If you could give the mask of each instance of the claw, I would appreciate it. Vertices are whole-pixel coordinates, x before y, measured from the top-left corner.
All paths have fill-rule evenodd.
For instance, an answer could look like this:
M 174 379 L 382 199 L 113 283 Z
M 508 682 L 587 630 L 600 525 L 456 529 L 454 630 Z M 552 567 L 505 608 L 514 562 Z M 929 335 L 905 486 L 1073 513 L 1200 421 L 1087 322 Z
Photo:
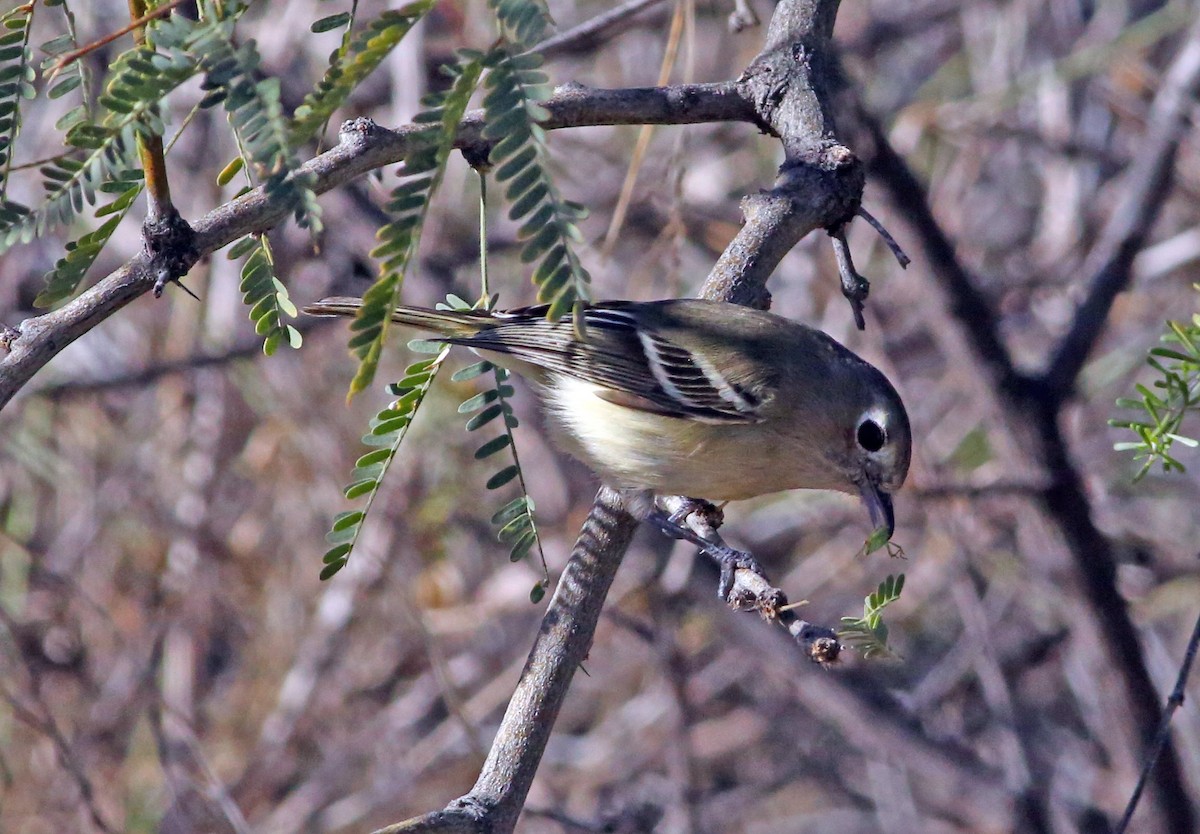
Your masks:
M 756 560 L 748 553 L 730 547 L 722 541 L 713 528 L 712 534 L 715 539 L 708 539 L 681 523 L 680 519 L 686 519 L 696 508 L 695 503 L 679 508 L 669 516 L 658 510 L 648 516 L 648 520 L 653 523 L 669 536 L 692 543 L 718 562 L 720 569 L 720 577 L 718 587 L 718 597 L 728 603 L 734 586 L 736 569 L 747 569 L 761 576 L 763 572 Z M 708 508 L 717 513 L 721 512 L 709 503 Z
M 726 547 L 720 553 L 710 552 L 718 561 L 720 568 L 720 577 L 718 587 L 718 597 L 728 603 L 733 590 L 737 569 L 743 569 L 748 570 L 760 576 L 764 575 L 763 570 L 751 554 Z

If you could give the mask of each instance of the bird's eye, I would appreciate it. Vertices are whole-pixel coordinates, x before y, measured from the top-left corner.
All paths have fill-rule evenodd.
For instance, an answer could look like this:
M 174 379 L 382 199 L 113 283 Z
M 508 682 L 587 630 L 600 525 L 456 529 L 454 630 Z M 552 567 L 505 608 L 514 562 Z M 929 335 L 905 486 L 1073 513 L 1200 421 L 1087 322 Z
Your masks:
M 886 435 L 882 427 L 872 419 L 866 419 L 859 426 L 857 430 L 857 442 L 861 447 L 869 452 L 876 452 L 882 448 L 886 439 Z

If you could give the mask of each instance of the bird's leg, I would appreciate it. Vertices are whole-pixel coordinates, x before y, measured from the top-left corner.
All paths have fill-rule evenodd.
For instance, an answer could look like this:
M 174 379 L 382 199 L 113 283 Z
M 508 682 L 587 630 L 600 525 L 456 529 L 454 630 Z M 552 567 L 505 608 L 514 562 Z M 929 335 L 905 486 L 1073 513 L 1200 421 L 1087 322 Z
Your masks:
M 804 649 L 809 658 L 824 665 L 836 661 L 842 648 L 834 629 L 814 625 L 799 618 L 796 613 L 797 605 L 790 605 L 783 591 L 770 585 L 757 561 L 748 553 L 734 549 L 725 543 L 716 531 L 723 521 L 721 510 L 709 502 L 680 496 L 660 496 L 656 498 L 645 492 L 627 496 L 627 501 L 638 508 L 641 513 L 638 517 L 652 522 L 668 535 L 692 543 L 717 560 L 721 571 L 718 596 L 736 610 L 754 610 L 766 619 L 784 627 Z M 737 576 L 738 569 L 748 572 Z
M 730 547 L 716 530 L 723 522 L 723 514 L 719 508 L 707 501 L 679 496 L 665 496 L 659 498 L 658 503 L 647 518 L 668 535 L 694 544 L 717 561 L 720 569 L 718 597 L 728 602 L 734 583 L 736 569 L 746 569 L 762 577 L 763 570 L 751 554 Z

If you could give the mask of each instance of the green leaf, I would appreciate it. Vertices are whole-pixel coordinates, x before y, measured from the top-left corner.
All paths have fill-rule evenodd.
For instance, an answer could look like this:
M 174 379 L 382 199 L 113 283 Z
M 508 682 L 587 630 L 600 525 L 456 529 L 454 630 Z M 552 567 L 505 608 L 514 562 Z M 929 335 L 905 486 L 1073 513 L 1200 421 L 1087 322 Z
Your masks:
M 296 148 L 316 135 L 360 83 L 376 69 L 411 29 L 435 4 L 435 0 L 423 0 L 400 9 L 386 11 L 373 21 L 342 50 L 335 51 L 331 64 L 314 90 L 308 94 L 295 112 L 290 126 L 288 142 L 290 147 Z M 345 24 L 344 15 L 332 15 L 313 24 L 313 31 L 326 31 Z M 317 29 L 320 24 L 326 28 Z
M 331 563 L 337 561 L 345 562 L 345 558 L 349 553 L 352 546 L 348 543 L 342 543 L 333 547 L 324 554 L 323 561 L 326 563 Z
M 344 491 L 348 499 L 367 498 L 363 509 L 343 512 L 335 516 L 327 539 L 344 547 L 334 558 L 338 559 L 338 568 L 330 571 L 328 567 L 321 574 L 323 579 L 333 575 L 349 558 L 384 478 L 400 447 L 414 418 L 449 352 L 449 346 L 443 346 L 437 357 L 412 363 L 406 370 L 404 378 L 394 385 L 395 389 L 405 391 L 401 397 L 377 413 L 371 421 L 371 430 L 364 438 L 365 445 L 374 447 L 356 460 L 352 476 L 354 480 Z
M 343 568 L 347 562 L 343 560 L 332 561 L 321 570 L 319 577 L 320 581 L 325 581 L 331 578 Z
M 518 516 L 526 513 L 531 503 L 527 496 L 523 495 L 512 500 L 493 515 L 491 519 L 491 524 L 503 527 L 514 518 Z
M 35 307 L 49 307 L 73 295 L 97 257 L 114 232 L 124 215 L 123 210 L 119 216 L 111 217 L 96 229 L 67 244 L 65 256 L 57 261 L 54 268 L 43 276 L 44 287 L 35 299 Z
M 0 203 L 4 203 L 11 164 L 11 150 L 17 140 L 22 125 L 20 109 L 20 101 L 29 97 L 25 91 L 30 88 L 26 80 L 33 71 L 31 64 L 32 54 L 28 45 L 31 29 L 34 8 L 33 4 L 24 4 L 12 9 L 0 17 L 0 22 L 7 31 L 0 40 L 4 47 L 0 49 L 0 78 L 7 82 L 0 84 Z
M 335 518 L 331 527 L 331 531 L 339 531 L 351 528 L 358 525 L 364 519 L 364 513 L 361 511 L 347 511 L 338 514 Z
M 509 218 L 524 221 L 517 232 L 522 242 L 521 261 L 538 264 L 532 275 L 540 301 L 549 303 L 548 318 L 558 318 L 574 308 L 576 301 L 588 297 L 590 277 L 575 254 L 574 245 L 583 238 L 574 224 L 581 213 L 579 205 L 562 199 L 549 173 L 543 130 L 537 122 L 549 114 L 534 102 L 545 99 L 544 75 L 532 72 L 541 59 L 522 54 L 501 43 L 487 54 L 484 63 L 490 69 L 486 81 L 488 92 L 483 101 L 486 122 L 483 135 L 497 140 L 491 151 L 491 162 L 511 204 Z M 524 15 L 533 7 L 520 0 L 511 1 L 525 7 Z
M 861 618 L 842 617 L 842 628 L 838 630 L 838 638 L 847 645 L 859 651 L 866 659 L 878 656 L 894 657 L 895 654 L 888 645 L 888 627 L 882 620 L 882 610 L 899 598 L 904 586 L 905 576 L 901 574 L 897 576 L 889 575 L 864 601 L 864 613 Z
M 273 258 L 266 236 L 249 238 L 255 243 L 242 267 L 240 289 L 243 295 L 243 301 L 250 309 L 249 316 L 255 327 L 255 332 L 264 337 L 264 353 L 271 355 L 278 344 L 285 342 L 295 349 L 300 345 L 299 333 L 283 321 L 285 317 L 295 318 L 297 313 L 286 288 L 275 274 Z M 239 245 L 235 249 L 242 251 L 246 247 Z
M 532 548 L 537 540 L 536 533 L 531 529 L 522 535 L 512 546 L 510 550 L 510 561 L 516 562 L 524 558 Z
M 482 459 L 490 456 L 508 447 L 512 441 L 508 434 L 502 434 L 486 442 L 478 448 L 474 454 L 475 459 Z
M 375 479 L 368 479 L 351 484 L 345 488 L 344 493 L 346 498 L 351 500 L 374 492 L 380 483 Z
M 230 161 L 218 174 L 216 181 L 218 185 L 223 187 L 229 183 L 233 178 L 238 173 L 244 168 L 245 160 L 239 156 Z
M 492 363 L 486 360 L 484 360 L 462 368 L 452 375 L 451 379 L 456 382 L 468 381 L 477 377 L 493 369 Z
M 502 542 L 511 542 L 525 534 L 532 526 L 527 504 L 523 512 L 510 520 L 497 531 L 497 539 Z
M 409 341 L 407 345 L 409 349 L 415 352 L 434 354 L 438 353 L 444 346 L 444 342 L 437 339 L 415 339 Z
M 433 98 L 438 103 L 427 112 L 427 119 L 433 119 L 440 126 L 433 129 L 434 143 L 433 147 L 434 175 L 403 183 L 395 189 L 387 208 L 394 216 L 377 234 L 384 245 L 376 249 L 374 255 L 381 258 L 379 278 L 363 295 L 363 302 L 352 325 L 351 349 L 360 361 L 350 388 L 350 397 L 363 390 L 373 379 L 390 324 L 391 311 L 397 306 L 405 272 L 417 246 L 430 200 L 439 185 L 457 133 L 457 128 L 482 72 L 480 60 L 472 59 L 460 62 L 455 83 L 451 89 Z M 429 348 L 434 352 L 442 350 L 441 343 L 432 343 Z
M 531 47 L 543 38 L 546 30 L 552 21 L 545 3 L 540 0 L 488 0 L 488 5 L 492 10 L 506 38 L 525 48 Z M 540 66 L 541 56 L 534 54 L 525 58 L 521 66 L 529 67 Z
M 385 462 L 391 457 L 391 451 L 386 449 L 384 450 L 376 450 L 363 455 L 355 463 L 355 468 L 364 468 Z
M 519 468 L 515 465 L 510 465 L 501 470 L 488 479 L 486 483 L 486 488 L 490 490 L 497 489 L 514 479 L 520 472 Z
M 1142 399 L 1124 397 L 1117 400 L 1118 407 L 1141 412 L 1136 418 L 1112 420 L 1111 424 L 1135 433 L 1136 440 L 1114 444 L 1114 449 L 1134 453 L 1135 459 L 1143 461 L 1134 477 L 1135 481 L 1145 476 L 1156 462 L 1161 464 L 1163 471 L 1185 471 L 1184 464 L 1173 456 L 1172 450 L 1175 443 L 1191 448 L 1200 445 L 1194 438 L 1181 430 L 1186 418 L 1200 408 L 1200 316 L 1193 316 L 1191 324 L 1169 321 L 1162 340 L 1178 347 L 1155 347 L 1148 352 L 1146 363 L 1156 375 L 1150 386 L 1138 382 L 1135 389 Z
M 500 393 L 495 389 L 490 389 L 470 398 L 459 405 L 457 411 L 461 414 L 472 413 L 482 408 L 486 405 L 496 400 L 500 397 Z
M 466 427 L 467 431 L 474 431 L 486 424 L 502 413 L 503 407 L 499 404 L 493 404 L 481 412 L 475 415 L 467 422 Z
M 318 19 L 309 27 L 312 33 L 317 34 L 329 31 L 346 26 L 352 18 L 348 12 L 343 12 Z
M 1197 361 L 1197 357 L 1169 348 L 1156 347 L 1150 350 L 1150 354 L 1154 356 L 1177 360 L 1181 362 L 1188 363 Z

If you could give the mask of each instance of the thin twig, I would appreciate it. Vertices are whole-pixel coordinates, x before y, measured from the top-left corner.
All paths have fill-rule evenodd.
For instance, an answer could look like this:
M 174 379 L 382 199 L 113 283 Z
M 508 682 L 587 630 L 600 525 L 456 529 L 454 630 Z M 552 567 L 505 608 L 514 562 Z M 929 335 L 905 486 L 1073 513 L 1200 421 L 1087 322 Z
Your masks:
M 67 65 L 135 30 L 152 20 L 164 16 L 177 7 L 190 0 L 168 0 L 168 2 L 152 11 L 134 19 L 128 24 L 112 33 L 62 56 L 56 61 L 47 75 L 47 81 L 52 81 L 59 72 Z
M 544 104 L 551 115 L 543 127 L 553 129 L 604 124 L 759 122 L 753 104 L 741 95 L 735 82 L 594 91 L 577 85 L 561 88 Z M 1 410 L 34 374 L 65 347 L 135 299 L 152 290 L 158 276 L 151 257 L 143 252 L 60 308 L 20 323 L 15 339 L 10 330 L 0 330 L 7 338 L 0 339 L 0 406 Z M 299 173 L 313 176 L 315 193 L 324 193 L 372 170 L 404 160 L 412 151 L 429 146 L 436 138 L 436 131 L 413 124 L 392 132 L 362 120 L 348 123 L 339 145 L 300 166 Z M 195 223 L 195 258 L 203 257 L 248 234 L 264 231 L 287 219 L 287 208 L 267 199 L 261 186 L 208 213 Z M 476 147 L 482 142 L 483 111 L 472 111 L 460 122 L 456 147 Z
M 13 172 L 35 168 L 39 168 L 45 165 L 58 162 L 69 157 L 69 153 L 61 153 L 53 156 L 11 166 L 9 170 Z
M 857 213 L 878 233 L 895 257 L 902 269 L 906 269 L 911 260 L 898 243 L 878 219 L 873 216 L 865 207 L 859 206 Z
M 1170 723 L 1174 713 L 1184 702 L 1186 682 L 1200 645 L 1200 618 L 1199 616 L 1189 640 L 1175 685 L 1165 704 L 1162 717 L 1153 742 L 1148 752 L 1140 775 L 1121 820 L 1114 830 L 1114 834 L 1124 834 L 1138 805 L 1141 796 L 1162 750 L 1166 746 L 1169 736 Z
M 1189 127 L 1189 114 L 1200 91 L 1200 22 L 1198 18 L 1167 72 L 1152 104 L 1147 129 L 1121 188 L 1122 202 L 1114 211 L 1100 243 L 1088 259 L 1083 271 L 1092 275 L 1088 294 L 1076 312 L 1070 328 L 1059 344 L 1044 371 L 1043 380 L 1048 390 L 1059 400 L 1068 396 L 1093 347 L 1103 331 L 1116 296 L 1128 286 L 1132 278 L 1134 258 L 1144 247 L 1176 179 L 1175 160 L 1179 146 Z
M 110 834 L 116 830 L 106 821 L 99 808 L 94 787 L 76 753 L 62 731 L 43 695 L 40 677 L 35 667 L 26 661 L 26 667 L 31 679 L 28 689 L 42 716 L 26 706 L 0 681 L 0 700 L 7 703 L 14 717 L 34 730 L 48 737 L 54 747 L 59 763 L 72 779 L 94 825 L 101 831 Z M 9 632 L 15 636 L 17 624 L 0 606 L 0 620 Z
M 643 125 L 639 130 L 633 153 L 606 233 L 601 246 L 600 258 L 604 262 L 608 261 L 616 245 L 628 208 L 632 201 L 633 192 L 653 134 L 654 125 Z M 684 26 L 685 2 L 678 0 L 673 14 L 657 82 L 660 87 L 668 82 L 676 60 Z M 691 78 L 685 78 L 684 82 L 689 82 Z
M 761 21 L 758 15 L 748 0 L 735 0 L 735 6 L 734 11 L 730 13 L 728 20 L 728 28 L 732 33 L 737 34 L 747 29 L 761 25 Z
M 170 226 L 180 219 L 172 202 L 165 162 L 165 153 L 161 133 L 147 134 L 139 131 L 136 138 L 140 161 L 142 165 L 147 199 L 147 214 L 143 228 L 146 246 L 154 247 L 162 242 L 153 240 L 155 234 L 170 235 Z M 146 47 L 148 43 L 145 27 L 147 17 L 146 0 L 127 0 L 132 20 L 130 27 L 137 47 Z M 165 277 L 160 274 L 154 290 L 157 298 L 166 283 L 182 276 L 169 274 L 170 270 L 165 270 Z
M 568 53 L 577 52 L 597 45 L 609 38 L 631 27 L 635 15 L 666 2 L 666 0 L 629 0 L 622 4 L 566 31 L 546 39 L 537 45 L 533 50 L 549 60 Z
M 799 618 L 796 613 L 803 603 L 790 603 L 785 593 L 779 588 L 772 585 L 761 568 L 755 569 L 740 567 L 733 571 L 732 582 L 728 589 L 719 586 L 718 593 L 736 611 L 755 611 L 765 620 L 781 627 L 793 637 L 811 661 L 823 664 L 832 663 L 838 659 L 842 646 L 834 629 L 813 624 Z M 699 540 L 687 539 L 698 545 L 701 541 L 729 550 L 718 530 L 723 520 L 722 514 L 710 505 L 706 508 L 702 501 L 698 507 L 694 500 L 677 496 L 664 496 L 658 500 L 673 519 L 697 535 Z M 707 556 L 715 555 L 702 546 Z M 690 510 L 684 515 L 683 509 Z
M 856 271 L 843 227 L 830 234 L 837 263 L 841 283 L 842 293 L 850 304 L 856 326 L 860 330 L 865 330 L 865 319 L 863 314 L 870 287 L 869 282 Z

